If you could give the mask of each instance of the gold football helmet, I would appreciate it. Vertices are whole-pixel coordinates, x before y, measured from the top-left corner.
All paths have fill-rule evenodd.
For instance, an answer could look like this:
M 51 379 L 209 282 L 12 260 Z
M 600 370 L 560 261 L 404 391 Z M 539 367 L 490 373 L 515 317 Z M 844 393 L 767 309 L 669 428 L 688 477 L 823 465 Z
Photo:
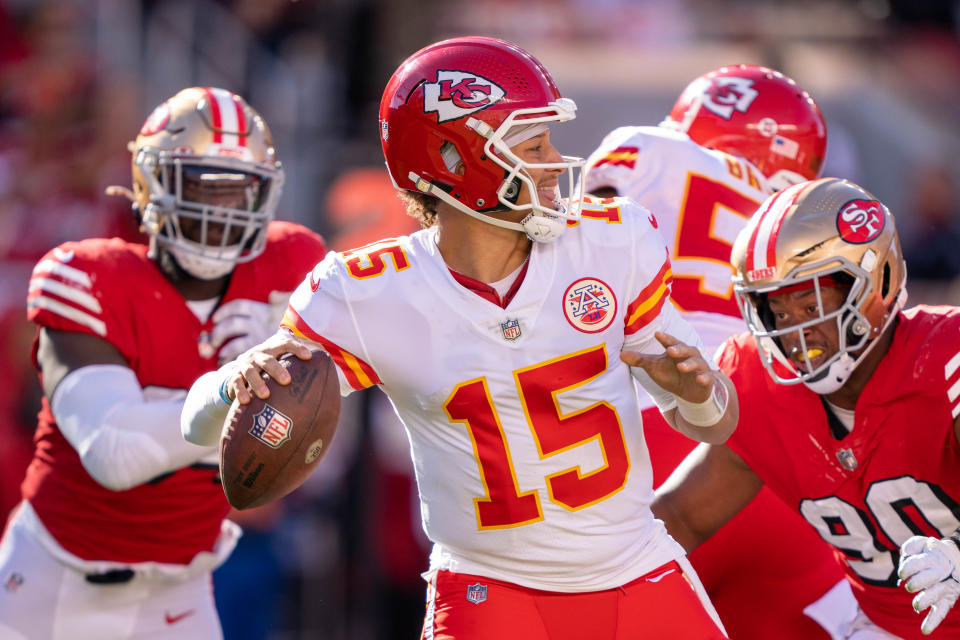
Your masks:
M 764 202 L 738 236 L 731 255 L 735 269 L 734 290 L 742 314 L 755 338 L 766 368 L 777 382 L 784 384 L 802 382 L 821 395 L 839 390 L 875 343 L 874 339 L 886 329 L 906 300 L 906 268 L 892 214 L 875 196 L 849 181 L 831 178 L 799 183 L 772 195 Z M 832 319 L 838 324 L 839 350 L 812 369 L 797 366 L 783 350 L 780 338 L 794 331 L 802 353 L 808 353 L 803 329 Z M 820 317 L 786 327 L 776 327 L 767 299 L 770 293 L 787 287 L 814 289 Z M 849 288 L 841 308 L 826 312 L 820 292 L 827 280 Z
M 135 141 L 128 144 L 132 154 L 133 204 L 143 228 L 150 237 L 151 256 L 155 256 L 160 245 L 171 253 L 181 268 L 196 278 L 208 280 L 228 275 L 237 263 L 252 259 L 263 251 L 266 241 L 266 227 L 274 217 L 285 176 L 276 156 L 271 133 L 260 115 L 239 96 L 226 90 L 206 87 L 195 87 L 183 90 L 155 108 L 143 125 Z

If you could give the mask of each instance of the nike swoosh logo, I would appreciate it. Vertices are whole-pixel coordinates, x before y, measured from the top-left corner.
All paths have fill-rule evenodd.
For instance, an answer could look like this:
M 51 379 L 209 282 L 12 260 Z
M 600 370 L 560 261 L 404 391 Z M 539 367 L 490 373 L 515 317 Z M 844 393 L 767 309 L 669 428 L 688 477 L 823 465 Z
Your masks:
M 674 569 L 670 569 L 656 576 L 651 577 L 646 579 L 646 582 L 654 583 L 658 582 L 668 575 L 674 572 Z
M 167 625 L 172 625 L 193 614 L 195 610 L 188 610 L 186 612 L 173 616 L 166 612 L 164 618 Z

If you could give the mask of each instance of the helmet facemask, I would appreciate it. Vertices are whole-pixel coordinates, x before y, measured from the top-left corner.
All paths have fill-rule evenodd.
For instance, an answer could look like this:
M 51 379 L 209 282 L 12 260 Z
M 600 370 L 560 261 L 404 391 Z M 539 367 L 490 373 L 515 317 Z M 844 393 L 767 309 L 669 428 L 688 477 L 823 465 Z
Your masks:
M 796 268 L 773 285 L 748 285 L 738 278 L 734 285 L 735 296 L 749 328 L 756 340 L 761 359 L 772 378 L 778 383 L 788 385 L 802 382 L 814 392 L 822 395 L 832 393 L 844 386 L 852 373 L 878 342 L 874 339 L 883 333 L 905 301 L 903 288 L 895 298 L 891 309 L 884 308 L 882 292 L 875 290 L 871 271 L 874 265 L 859 266 L 843 256 L 836 256 Z M 814 291 L 818 313 L 817 317 L 785 327 L 776 327 L 769 306 L 769 296 L 777 292 L 783 293 L 787 289 L 810 289 Z M 831 321 L 835 323 L 837 331 L 837 351 L 811 369 L 809 362 L 820 355 L 809 352 L 804 330 Z M 837 309 L 827 311 L 824 307 L 823 291 L 827 286 L 847 288 L 844 299 Z M 790 354 L 785 351 L 782 338 L 793 333 L 796 337 Z M 799 364 L 790 356 L 801 353 L 800 360 L 807 364 Z
M 527 163 L 514 152 L 512 147 L 547 130 L 548 123 L 569 121 L 575 118 L 576 106 L 572 99 L 560 98 L 544 106 L 513 110 L 495 130 L 487 122 L 471 117 L 466 120 L 465 126 L 485 139 L 483 154 L 504 170 L 504 178 L 496 192 L 497 203 L 489 203 L 478 200 L 474 209 L 457 200 L 440 187 L 421 179 L 416 173 L 408 175 L 420 191 L 433 195 L 462 212 L 489 224 L 524 232 L 534 242 L 551 242 L 565 231 L 569 222 L 577 222 L 580 217 L 582 189 L 579 173 L 585 162 L 584 158 L 561 155 L 562 161 L 553 163 Z M 541 202 L 536 185 L 528 169 L 539 170 L 559 169 L 567 172 L 567 203 L 558 187 L 555 200 L 549 203 Z M 449 141 L 441 150 L 444 161 L 452 172 L 461 155 Z M 530 211 L 519 223 L 505 220 L 495 214 L 505 211 Z M 525 184 L 530 197 L 530 203 L 516 204 L 522 188 Z
M 261 254 L 266 244 L 266 228 L 273 217 L 283 180 L 282 171 L 275 165 L 257 163 L 231 158 L 178 153 L 146 147 L 138 151 L 134 160 L 149 191 L 147 204 L 141 212 L 141 221 L 151 237 L 151 253 L 155 255 L 158 244 L 170 252 L 184 270 L 192 276 L 204 280 L 217 279 L 230 273 L 236 264 L 251 260 Z
M 531 239 L 537 241 L 552 241 L 566 229 L 568 222 L 579 221 L 582 192 L 580 173 L 585 162 L 583 158 L 561 155 L 562 162 L 548 163 L 527 163 L 511 149 L 526 140 L 547 130 L 549 122 L 561 122 L 574 119 L 576 110 L 576 104 L 570 99 L 561 98 L 548 104 L 549 111 L 539 108 L 518 109 L 510 113 L 496 130 L 491 132 L 491 127 L 472 118 L 467 121 L 466 125 L 487 138 L 483 148 L 486 155 L 505 171 L 505 179 L 497 191 L 499 204 L 510 210 L 531 212 L 519 224 Z M 568 205 L 564 204 L 558 182 L 554 202 L 541 202 L 536 184 L 529 173 L 528 169 L 539 170 L 563 170 L 567 178 Z M 515 204 L 521 191 L 521 184 L 526 185 L 531 201 L 521 205 Z

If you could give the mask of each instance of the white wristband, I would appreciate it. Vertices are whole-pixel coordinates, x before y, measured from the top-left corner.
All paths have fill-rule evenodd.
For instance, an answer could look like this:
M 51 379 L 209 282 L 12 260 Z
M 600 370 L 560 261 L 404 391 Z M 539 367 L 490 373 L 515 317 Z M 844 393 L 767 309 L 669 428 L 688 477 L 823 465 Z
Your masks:
M 715 382 L 712 393 L 708 399 L 700 404 L 687 401 L 680 397 L 676 398 L 678 411 L 687 423 L 700 427 L 709 427 L 715 425 L 723 416 L 726 410 L 728 399 L 727 387 L 721 382 Z

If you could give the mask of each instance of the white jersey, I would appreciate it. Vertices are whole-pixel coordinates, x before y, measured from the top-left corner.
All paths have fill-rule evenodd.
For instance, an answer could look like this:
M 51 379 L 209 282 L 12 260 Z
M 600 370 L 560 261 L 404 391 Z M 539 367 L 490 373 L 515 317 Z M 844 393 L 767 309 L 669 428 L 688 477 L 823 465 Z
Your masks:
M 587 161 L 583 178 L 586 193 L 607 186 L 615 188 L 620 196 L 630 197 L 652 211 L 670 248 L 674 275 L 672 299 L 703 340 L 706 355 L 711 356 L 725 339 L 746 330 L 733 296 L 730 255 L 736 236 L 771 191 L 762 173 L 748 161 L 697 145 L 686 134 L 661 127 L 630 126 L 617 128 L 607 135 Z
M 651 513 L 652 476 L 636 391 L 628 367 L 618 357 L 623 346 L 655 354 L 664 351 L 652 334 L 662 330 L 694 345 L 698 336 L 668 302 L 671 276 L 666 247 L 648 212 L 628 199 L 587 200 L 582 220 L 553 243 L 533 243 L 524 280 L 504 309 L 458 283 L 438 253 L 435 228 L 326 257 L 293 294 L 283 326 L 324 346 L 338 365 L 343 392 L 380 384 L 407 430 L 420 494 L 423 526 L 435 545 L 430 568 L 477 574 L 543 590 L 574 592 L 615 588 L 684 554 Z M 661 406 L 669 407 L 674 397 L 660 390 Z

